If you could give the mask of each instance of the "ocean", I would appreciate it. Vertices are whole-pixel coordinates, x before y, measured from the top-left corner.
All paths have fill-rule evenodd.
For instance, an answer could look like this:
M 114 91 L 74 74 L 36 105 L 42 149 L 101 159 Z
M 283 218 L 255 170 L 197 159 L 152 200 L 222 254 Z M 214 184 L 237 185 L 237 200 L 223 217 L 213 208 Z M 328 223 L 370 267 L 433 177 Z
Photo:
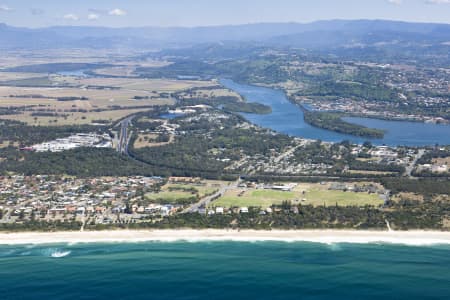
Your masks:
M 0 246 L 0 299 L 196 299 L 384 299 L 450 299 L 450 246 L 409 246 L 386 244 L 327 244 L 300 242 L 145 242 L 139 243 L 81 244 Z

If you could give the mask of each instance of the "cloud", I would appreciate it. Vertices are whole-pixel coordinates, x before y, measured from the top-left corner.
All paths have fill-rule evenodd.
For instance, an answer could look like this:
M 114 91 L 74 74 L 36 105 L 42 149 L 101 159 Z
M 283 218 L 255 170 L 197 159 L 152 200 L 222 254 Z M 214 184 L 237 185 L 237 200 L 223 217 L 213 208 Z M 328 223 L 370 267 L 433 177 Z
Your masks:
M 14 10 L 10 7 L 6 5 L 0 5 L 0 12 L 7 12 L 12 11 Z
M 121 9 L 117 8 L 116 9 L 110 10 L 108 13 L 109 15 L 114 16 L 123 16 L 127 14 L 127 12 Z
M 450 0 L 427 0 L 426 3 L 431 4 L 450 4 Z
M 97 19 L 101 17 L 102 16 L 122 16 L 127 15 L 127 11 L 124 10 L 119 8 L 112 9 L 108 10 L 95 8 L 89 8 L 88 10 L 91 16 L 92 15 L 97 15 L 98 17 Z
M 387 1 L 391 4 L 397 5 L 401 5 L 403 2 L 403 0 L 389 0 Z
M 99 19 L 100 17 L 98 14 L 92 13 L 90 14 L 89 14 L 87 18 L 88 18 L 88 20 L 94 21 Z
M 32 15 L 41 15 L 45 14 L 45 11 L 43 9 L 37 8 L 31 8 L 30 11 Z
M 72 21 L 78 21 L 79 19 L 79 17 L 77 15 L 73 14 L 67 14 L 63 16 L 63 20 L 64 19 Z

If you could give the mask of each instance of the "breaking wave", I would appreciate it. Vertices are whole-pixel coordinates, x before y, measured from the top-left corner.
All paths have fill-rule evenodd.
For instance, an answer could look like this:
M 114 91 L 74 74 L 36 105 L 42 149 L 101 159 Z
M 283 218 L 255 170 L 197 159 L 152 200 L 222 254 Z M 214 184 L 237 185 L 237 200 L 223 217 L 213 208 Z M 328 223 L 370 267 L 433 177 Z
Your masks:
M 50 257 L 55 258 L 60 258 L 65 257 L 71 254 L 71 251 L 64 251 L 56 250 L 50 253 Z

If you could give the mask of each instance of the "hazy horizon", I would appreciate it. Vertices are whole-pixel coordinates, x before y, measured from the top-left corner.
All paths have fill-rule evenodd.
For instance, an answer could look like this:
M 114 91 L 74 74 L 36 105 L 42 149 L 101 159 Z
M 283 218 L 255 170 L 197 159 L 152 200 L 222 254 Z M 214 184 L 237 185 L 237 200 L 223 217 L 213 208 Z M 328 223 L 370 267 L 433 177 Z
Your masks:
M 38 28 L 56 26 L 87 26 L 120 28 L 127 27 L 201 27 L 256 24 L 265 23 L 309 23 L 317 21 L 334 20 L 383 20 L 426 23 L 435 23 L 450 24 L 450 0 L 342 0 L 338 1 L 326 0 L 307 1 L 303 0 L 282 0 L 277 2 L 270 0 L 230 0 L 226 2 L 211 0 L 195 0 L 191 1 L 175 0 L 154 0 L 145 2 L 134 0 L 125 1 L 115 0 L 96 0 L 92 1 L 82 0 L 72 3 L 50 0 L 35 1 L 25 0 L 0 0 L 0 22 L 16 27 Z
M 224 27 L 229 27 L 250 26 L 254 25 L 275 24 L 300 24 L 304 25 L 311 24 L 319 22 L 348 21 L 373 21 L 394 22 L 407 23 L 430 24 L 435 24 L 450 25 L 450 23 L 438 22 L 429 22 L 411 21 L 407 21 L 387 19 L 320 19 L 315 21 L 307 22 L 296 22 L 292 21 L 286 22 L 261 22 L 245 23 L 208 25 L 188 26 L 169 26 L 171 25 L 163 26 L 154 25 L 134 26 L 124 26 L 118 27 L 103 25 L 88 24 L 84 24 L 76 25 L 78 24 L 62 25 L 52 25 L 39 27 L 35 27 L 19 26 L 2 22 L 0 23 L 10 27 L 30 29 L 41 29 L 53 27 L 82 27 L 119 29 L 134 28 L 162 28 L 160 29 L 179 28 L 187 29 L 194 28 Z

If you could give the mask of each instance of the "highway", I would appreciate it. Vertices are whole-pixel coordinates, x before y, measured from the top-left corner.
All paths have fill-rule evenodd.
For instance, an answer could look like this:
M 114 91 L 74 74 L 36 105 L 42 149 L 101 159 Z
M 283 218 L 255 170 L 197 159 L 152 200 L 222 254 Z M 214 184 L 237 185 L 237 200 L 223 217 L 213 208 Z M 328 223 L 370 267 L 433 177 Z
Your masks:
M 135 116 L 129 116 L 120 122 L 120 128 L 118 141 L 117 150 L 119 153 L 128 155 L 128 149 L 129 141 L 131 137 L 131 133 L 129 132 L 129 128 L 134 117 Z

